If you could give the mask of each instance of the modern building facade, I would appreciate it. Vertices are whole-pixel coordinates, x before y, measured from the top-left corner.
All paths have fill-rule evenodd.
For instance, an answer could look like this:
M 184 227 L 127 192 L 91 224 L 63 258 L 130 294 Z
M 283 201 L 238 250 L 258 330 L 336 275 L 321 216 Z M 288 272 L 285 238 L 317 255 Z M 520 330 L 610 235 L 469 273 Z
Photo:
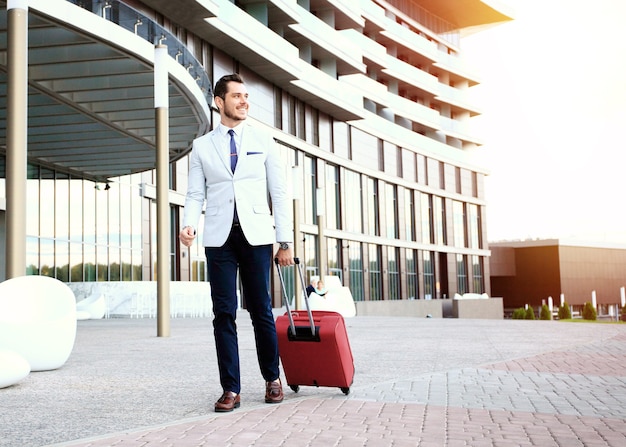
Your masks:
M 541 240 L 514 241 L 491 243 L 491 289 L 494 296 L 502 297 L 505 308 L 509 310 L 529 305 L 536 309 L 552 300 L 555 309 L 561 305 L 561 299 L 572 307 L 574 311 L 580 313 L 587 301 L 594 304 L 599 315 L 619 315 L 618 310 L 625 305 L 626 269 L 626 247 L 614 244 L 595 244 L 553 239 Z
M 211 84 L 225 73 L 238 72 L 245 78 L 250 96 L 250 120 L 272 131 L 293 185 L 297 254 L 305 261 L 308 275 L 338 275 L 357 301 L 439 299 L 469 292 L 491 294 L 485 214 L 484 168 L 475 164 L 473 152 L 481 143 L 471 131 L 470 120 L 480 112 L 468 99 L 468 91 L 479 81 L 462 57 L 460 37 L 465 30 L 509 20 L 511 16 L 481 0 L 348 0 L 248 1 L 144 0 L 108 1 L 14 0 L 28 6 L 28 164 L 26 195 L 27 274 L 49 275 L 67 282 L 155 280 L 156 270 L 156 193 L 153 83 L 154 45 L 167 44 L 169 54 L 170 276 L 177 281 L 207 281 L 202 247 L 185 250 L 176 239 L 180 226 L 191 140 L 209 130 L 219 116 L 211 107 Z M 7 141 L 11 123 L 0 126 L 0 236 L 0 276 L 3 280 L 6 253 L 7 173 L 12 167 Z M 11 116 L 7 88 L 10 57 L 0 58 L 0 111 Z M 10 46 L 11 2 L 0 1 L 0 47 Z

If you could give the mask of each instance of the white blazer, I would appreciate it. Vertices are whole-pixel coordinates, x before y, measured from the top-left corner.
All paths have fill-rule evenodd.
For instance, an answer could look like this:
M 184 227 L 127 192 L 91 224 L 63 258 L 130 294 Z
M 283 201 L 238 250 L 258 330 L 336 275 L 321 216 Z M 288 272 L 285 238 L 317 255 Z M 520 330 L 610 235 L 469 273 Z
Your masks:
M 229 148 L 221 146 L 223 141 L 215 130 L 193 141 L 190 163 L 188 183 L 184 212 L 183 225 L 196 228 L 203 208 L 206 202 L 203 236 L 203 245 L 207 247 L 220 247 L 226 242 L 232 226 L 235 202 L 241 228 L 248 242 L 253 246 L 293 241 L 293 223 L 291 198 L 286 186 L 285 166 L 273 137 L 267 132 L 244 122 L 236 169 L 233 175 L 230 166 Z M 270 210 L 270 196 L 272 209 Z

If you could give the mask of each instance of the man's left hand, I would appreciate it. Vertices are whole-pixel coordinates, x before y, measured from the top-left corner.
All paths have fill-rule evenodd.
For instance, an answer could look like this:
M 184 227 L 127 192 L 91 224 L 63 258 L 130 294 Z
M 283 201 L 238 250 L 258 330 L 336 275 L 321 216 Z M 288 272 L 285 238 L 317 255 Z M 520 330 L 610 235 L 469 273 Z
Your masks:
M 277 260 L 279 265 L 284 267 L 295 264 L 294 259 L 293 250 L 291 246 L 287 249 L 280 249 L 280 248 L 276 251 L 275 258 Z

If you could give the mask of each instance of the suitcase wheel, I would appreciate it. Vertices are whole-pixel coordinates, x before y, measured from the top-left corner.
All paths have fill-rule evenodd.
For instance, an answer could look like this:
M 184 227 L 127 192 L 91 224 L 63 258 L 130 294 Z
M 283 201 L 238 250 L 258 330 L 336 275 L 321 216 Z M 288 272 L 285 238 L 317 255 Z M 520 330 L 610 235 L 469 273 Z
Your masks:
M 290 385 L 290 388 L 296 393 L 298 393 L 300 387 L 298 386 L 300 385 Z
M 342 392 L 346 395 L 348 395 L 350 392 L 350 388 L 348 387 L 342 387 L 340 388 Z

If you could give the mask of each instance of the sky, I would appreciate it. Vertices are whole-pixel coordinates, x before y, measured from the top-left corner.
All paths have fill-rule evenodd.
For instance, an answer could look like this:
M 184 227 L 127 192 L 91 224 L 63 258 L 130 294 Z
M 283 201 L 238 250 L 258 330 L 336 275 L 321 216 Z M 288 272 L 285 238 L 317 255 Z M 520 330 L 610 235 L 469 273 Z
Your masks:
M 471 89 L 472 101 L 479 106 L 482 115 L 472 119 L 472 126 L 484 144 L 476 150 L 477 160 L 491 171 L 485 182 L 487 205 L 487 232 L 489 241 L 557 238 L 561 239 L 626 244 L 626 0 L 499 0 L 513 9 L 515 20 L 463 38 L 461 48 L 465 58 L 479 76 L 481 84 Z

